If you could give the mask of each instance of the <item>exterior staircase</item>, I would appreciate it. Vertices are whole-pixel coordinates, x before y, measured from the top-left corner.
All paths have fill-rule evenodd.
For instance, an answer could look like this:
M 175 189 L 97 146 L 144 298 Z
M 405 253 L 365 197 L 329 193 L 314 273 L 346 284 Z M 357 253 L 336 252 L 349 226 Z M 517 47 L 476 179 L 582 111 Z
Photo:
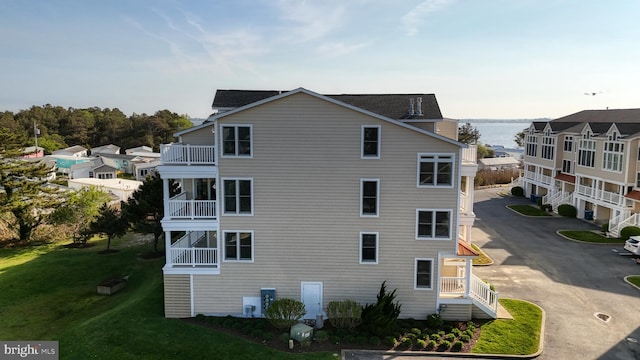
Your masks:
M 630 212 L 623 212 L 621 215 L 609 221 L 608 235 L 614 237 L 620 237 L 620 232 L 624 227 L 631 226 L 640 226 L 640 214 L 638 213 L 630 214 Z

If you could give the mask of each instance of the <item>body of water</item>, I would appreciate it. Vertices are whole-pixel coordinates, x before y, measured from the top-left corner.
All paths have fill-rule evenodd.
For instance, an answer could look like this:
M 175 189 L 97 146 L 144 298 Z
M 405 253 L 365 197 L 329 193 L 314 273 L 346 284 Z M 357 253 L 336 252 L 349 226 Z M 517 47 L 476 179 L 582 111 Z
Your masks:
M 460 120 L 459 125 L 469 122 L 474 127 L 478 129 L 480 133 L 479 143 L 493 145 L 501 145 L 507 148 L 517 148 L 517 145 L 514 139 L 517 133 L 529 127 L 532 121 L 538 121 L 536 120 L 515 120 L 511 121 L 507 120 L 495 121 L 495 122 L 484 120 L 480 121 L 468 120 Z

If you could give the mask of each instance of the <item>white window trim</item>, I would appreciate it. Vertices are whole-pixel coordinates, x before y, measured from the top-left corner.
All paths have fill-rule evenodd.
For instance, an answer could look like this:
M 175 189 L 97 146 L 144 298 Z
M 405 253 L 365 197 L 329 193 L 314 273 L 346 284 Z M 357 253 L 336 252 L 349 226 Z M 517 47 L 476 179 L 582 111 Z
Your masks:
M 424 208 L 420 208 L 416 209 L 415 228 L 415 240 L 426 240 L 430 241 L 435 240 L 452 240 L 453 216 L 453 209 L 440 209 Z M 436 237 L 423 237 L 419 236 L 419 211 L 440 212 L 449 212 L 449 232 L 448 237 L 444 238 Z
M 381 157 L 381 126 L 379 125 L 362 125 L 361 128 L 360 151 L 361 149 L 361 159 L 380 159 Z M 367 155 L 364 154 L 364 146 L 365 128 L 377 128 L 378 130 L 377 149 L 377 156 Z
M 222 198 L 221 200 L 222 204 L 221 211 L 221 216 L 253 216 L 254 212 L 255 197 L 254 188 L 254 180 L 255 179 L 251 178 L 222 177 L 221 180 L 221 190 Z M 239 195 L 238 180 L 249 180 L 251 183 L 251 213 L 240 213 L 239 206 L 240 205 L 238 197 Z M 225 211 L 226 205 L 226 197 L 224 185 L 226 180 L 231 180 L 236 181 L 236 189 L 237 191 L 236 195 L 237 207 L 236 213 L 230 213 Z
M 609 140 L 604 143 L 602 158 L 602 170 L 615 173 L 622 173 L 624 166 L 625 143 L 621 141 L 615 140 Z M 607 158 L 610 156 L 612 159 L 617 158 L 620 160 L 616 162 L 611 161 L 614 165 L 618 165 L 619 169 L 615 169 L 607 167 L 608 163 Z M 618 145 L 623 151 L 617 151 L 607 150 L 610 144 L 614 145 Z M 615 133 L 610 137 L 617 135 Z
M 379 260 L 379 232 L 373 232 L 361 231 L 359 235 L 359 264 L 369 265 L 373 265 L 378 264 Z M 363 243 L 363 235 L 375 235 L 376 239 L 374 240 L 376 241 L 375 246 L 375 261 L 363 261 L 362 253 Z
M 362 178 L 364 179 L 360 179 L 360 217 L 371 217 L 375 218 L 379 217 L 380 209 L 380 179 L 368 179 Z M 364 182 L 376 182 L 376 214 L 364 214 L 363 211 Z
M 416 180 L 417 188 L 453 188 L 456 177 L 455 171 L 456 167 L 456 160 L 455 153 L 418 153 L 417 158 L 416 176 Z M 451 184 L 447 185 L 425 185 L 420 183 L 420 169 L 421 161 L 423 156 L 433 156 L 438 158 L 441 156 L 451 156 Z M 435 176 L 437 179 L 437 166 L 434 166 Z M 437 160 L 434 164 L 438 164 Z
M 414 281 L 413 279 L 414 290 L 426 290 L 430 291 L 434 290 L 434 275 L 435 263 L 434 258 L 414 258 Z M 431 279 L 430 284 L 431 282 L 431 287 L 418 287 L 417 284 L 417 277 L 418 261 L 430 261 L 431 263 L 431 269 L 430 273 Z
M 255 248 L 255 236 L 253 230 L 224 230 L 222 233 L 222 248 L 223 252 L 222 261 L 230 263 L 253 263 L 255 258 L 254 254 Z M 243 233 L 251 233 L 251 260 L 244 260 L 240 259 L 232 260 L 226 259 L 226 233 L 234 233 L 238 234 Z M 240 255 L 240 242 L 238 237 L 238 246 L 237 250 L 238 258 Z
M 219 139 L 220 143 L 219 150 L 220 157 L 225 158 L 253 158 L 254 152 L 254 145 L 253 138 L 254 140 L 253 132 L 253 128 L 252 124 L 220 124 L 220 132 L 219 130 L 220 135 Z M 249 127 L 250 135 L 250 146 L 251 150 L 250 155 L 238 155 L 238 143 L 237 145 L 238 139 L 238 134 L 237 127 Z M 234 155 L 224 154 L 224 127 L 234 127 L 236 130 L 235 135 L 236 133 L 236 140 L 235 138 L 236 143 L 235 150 L 236 154 Z

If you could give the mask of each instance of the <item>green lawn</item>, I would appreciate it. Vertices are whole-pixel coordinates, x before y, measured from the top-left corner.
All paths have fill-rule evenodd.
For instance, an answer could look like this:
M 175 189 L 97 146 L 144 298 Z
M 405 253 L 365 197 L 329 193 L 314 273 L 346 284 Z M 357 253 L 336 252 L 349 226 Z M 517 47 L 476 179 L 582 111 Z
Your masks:
M 640 275 L 633 275 L 635 276 L 630 276 L 626 279 L 630 282 L 636 286 L 640 287 Z
M 558 232 L 564 236 L 574 240 L 593 243 L 612 244 L 624 244 L 624 240 L 620 238 L 608 238 L 592 231 L 584 230 L 562 230 Z
M 494 320 L 482 325 L 481 330 L 481 336 L 472 351 L 473 353 L 526 355 L 536 353 L 539 348 L 540 333 L 542 317 L 542 311 L 538 307 L 527 302 L 511 299 L 501 299 L 500 304 L 511 313 L 514 319 L 502 319 Z
M 523 215 L 530 216 L 552 216 L 549 212 L 542 210 L 538 207 L 536 207 L 529 205 L 508 205 L 507 207 Z
M 228 359 L 335 359 L 332 353 L 291 354 L 278 352 L 260 344 L 256 344 L 178 320 L 163 318 L 162 266 L 164 259 L 139 260 L 137 254 L 150 248 L 122 248 L 118 254 L 101 255 L 96 253 L 105 248 L 104 241 L 99 241 L 95 247 L 84 249 L 68 249 L 53 245 L 21 249 L 0 249 L 0 340 L 59 340 L 61 359 L 194 359 L 205 358 Z M 130 276 L 127 286 L 121 291 L 111 296 L 96 295 L 96 285 L 102 280 L 116 274 Z
M 477 251 L 480 255 L 472 260 L 472 264 L 475 265 L 488 265 L 493 263 L 493 260 L 486 255 L 477 245 L 473 244 L 471 244 L 472 248 Z

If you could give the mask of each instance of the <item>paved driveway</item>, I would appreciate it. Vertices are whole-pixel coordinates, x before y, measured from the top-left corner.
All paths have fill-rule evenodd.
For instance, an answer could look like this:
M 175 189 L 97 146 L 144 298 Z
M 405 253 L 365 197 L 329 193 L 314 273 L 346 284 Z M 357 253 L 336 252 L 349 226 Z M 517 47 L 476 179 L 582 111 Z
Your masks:
M 640 267 L 630 259 L 623 257 L 611 250 L 622 250 L 622 245 L 603 245 L 579 243 L 560 238 L 555 231 L 562 229 L 599 229 L 585 221 L 560 217 L 548 218 L 533 218 L 523 217 L 504 207 L 510 203 L 529 203 L 527 199 L 499 196 L 499 192 L 508 188 L 476 190 L 474 209 L 477 217 L 472 234 L 472 241 L 479 246 L 495 261 L 495 265 L 484 267 L 474 267 L 474 273 L 493 284 L 501 297 L 527 300 L 537 304 L 546 311 L 546 319 L 544 352 L 538 359 L 640 359 L 640 344 L 634 343 L 633 339 L 640 341 L 640 292 L 623 281 L 623 276 L 640 273 Z M 602 320 L 595 314 L 603 314 L 609 317 L 607 322 Z
M 527 199 L 498 195 L 509 188 L 476 189 L 474 209 L 477 217 L 472 234 L 472 242 L 480 246 L 495 262 L 494 266 L 474 267 L 475 274 L 495 285 L 500 297 L 526 300 L 541 306 L 546 312 L 544 351 L 537 359 L 552 360 L 640 360 L 640 344 L 632 342 L 640 339 L 640 291 L 625 283 L 622 277 L 632 274 L 640 275 L 640 266 L 611 250 L 622 250 L 622 245 L 600 245 L 579 243 L 560 238 L 555 231 L 562 229 L 599 229 L 593 225 L 581 220 L 558 217 L 550 218 L 531 218 L 523 217 L 507 209 L 505 205 L 518 203 L 531 204 Z M 419 359 L 427 356 L 414 357 L 397 354 L 389 355 L 355 352 L 346 352 L 345 360 Z M 602 314 L 609 317 L 607 321 L 601 320 L 596 314 Z M 436 359 L 451 358 L 444 355 L 429 358 Z

